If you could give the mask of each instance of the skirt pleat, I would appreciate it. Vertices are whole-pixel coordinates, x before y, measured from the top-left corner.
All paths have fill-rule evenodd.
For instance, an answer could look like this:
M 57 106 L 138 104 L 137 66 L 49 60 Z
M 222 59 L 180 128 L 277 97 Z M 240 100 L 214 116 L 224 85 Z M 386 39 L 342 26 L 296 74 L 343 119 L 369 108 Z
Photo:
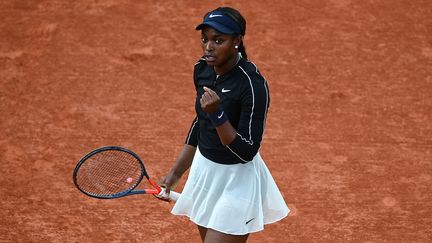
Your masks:
M 252 161 L 245 164 L 240 164 L 228 165 L 216 163 L 204 157 L 197 148 L 190 170 L 188 178 L 181 195 L 175 204 L 171 212 L 176 215 L 184 215 L 188 217 L 196 224 L 204 227 L 213 229 L 223 233 L 237 235 L 242 235 L 259 231 L 264 229 L 264 225 L 276 222 L 287 216 L 290 211 L 285 202 L 270 172 L 258 152 Z

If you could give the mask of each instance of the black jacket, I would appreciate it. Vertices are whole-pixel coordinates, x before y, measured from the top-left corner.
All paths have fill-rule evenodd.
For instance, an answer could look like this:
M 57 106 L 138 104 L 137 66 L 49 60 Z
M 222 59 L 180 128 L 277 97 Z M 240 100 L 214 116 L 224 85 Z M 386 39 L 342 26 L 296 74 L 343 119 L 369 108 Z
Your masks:
M 233 69 L 221 76 L 217 77 L 213 67 L 207 65 L 206 61 L 203 59 L 196 63 L 194 69 L 194 82 L 197 94 L 195 106 L 197 115 L 192 124 L 186 139 L 186 144 L 198 147 L 203 156 L 217 163 L 228 164 L 246 163 L 252 160 L 259 150 L 265 125 L 267 113 L 270 101 L 268 88 L 266 80 L 260 73 L 257 68 L 253 63 L 241 58 Z M 204 93 L 203 86 L 209 87 L 217 93 L 221 100 L 221 105 L 231 124 L 237 131 L 237 135 L 234 141 L 230 144 L 226 146 L 222 145 L 216 130 L 204 111 L 201 109 L 200 102 L 201 95 Z

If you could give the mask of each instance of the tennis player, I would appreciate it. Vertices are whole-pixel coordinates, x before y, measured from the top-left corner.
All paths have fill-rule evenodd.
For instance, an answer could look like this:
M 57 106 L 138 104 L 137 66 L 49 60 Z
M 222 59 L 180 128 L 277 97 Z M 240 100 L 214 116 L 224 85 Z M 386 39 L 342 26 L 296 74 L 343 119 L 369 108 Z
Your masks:
M 206 14 L 202 23 L 195 28 L 201 31 L 202 58 L 194 65 L 194 82 L 196 90 L 196 115 L 186 139 L 185 145 L 174 165 L 167 175 L 160 180 L 160 185 L 166 187 L 168 191 L 176 185 L 183 174 L 190 168 L 190 172 L 183 191 L 172 210 L 173 214 L 186 216 L 197 225 L 203 242 L 246 242 L 250 233 L 263 230 L 265 224 L 269 224 L 280 220 L 288 215 L 289 210 L 279 190 L 259 153 L 270 101 L 268 84 L 255 65 L 248 60 L 243 40 L 246 29 L 246 21 L 237 10 L 227 7 L 220 7 Z

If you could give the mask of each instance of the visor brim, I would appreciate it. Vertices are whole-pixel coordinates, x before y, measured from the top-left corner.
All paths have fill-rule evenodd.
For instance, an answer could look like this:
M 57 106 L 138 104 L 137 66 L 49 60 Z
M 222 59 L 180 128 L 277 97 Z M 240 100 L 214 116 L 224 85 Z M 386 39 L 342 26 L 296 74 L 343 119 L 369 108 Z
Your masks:
M 202 23 L 196 27 L 196 30 L 201 30 L 205 27 L 207 26 L 212 28 L 221 33 L 231 35 L 235 34 L 237 33 L 233 30 L 217 22 L 212 22 L 208 21 Z

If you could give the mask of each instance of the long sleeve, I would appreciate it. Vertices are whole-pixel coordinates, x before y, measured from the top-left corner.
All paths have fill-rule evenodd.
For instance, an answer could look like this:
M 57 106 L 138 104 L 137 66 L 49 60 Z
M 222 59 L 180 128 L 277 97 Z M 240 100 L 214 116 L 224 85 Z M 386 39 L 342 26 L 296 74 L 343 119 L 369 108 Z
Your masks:
M 251 73 L 247 73 L 242 69 L 248 80 L 248 85 L 245 86 L 241 95 L 241 106 L 240 119 L 237 128 L 237 135 L 233 142 L 227 146 L 231 151 L 233 153 L 244 162 L 251 161 L 258 151 L 259 150 L 265 125 L 266 117 L 269 104 L 269 97 L 268 88 L 265 79 L 258 73 L 253 72 Z

